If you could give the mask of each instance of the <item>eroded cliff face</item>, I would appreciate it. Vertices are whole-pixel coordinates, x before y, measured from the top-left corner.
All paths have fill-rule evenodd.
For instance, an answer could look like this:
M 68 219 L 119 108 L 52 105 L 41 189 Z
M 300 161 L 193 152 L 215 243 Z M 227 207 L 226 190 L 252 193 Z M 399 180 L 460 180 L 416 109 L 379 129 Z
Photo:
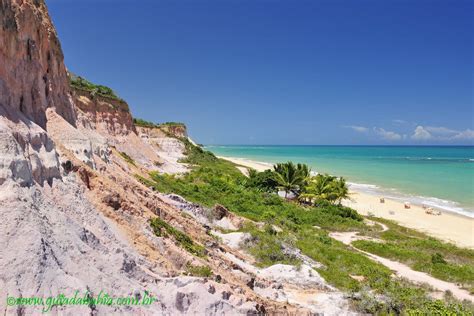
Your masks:
M 27 1 L 17 0 L 0 0 L 0 105 L 9 117 L 16 119 L 16 113 L 19 112 L 42 128 L 46 128 L 46 108 L 52 108 L 68 122 L 73 125 L 75 124 L 75 115 L 71 97 L 60 45 L 56 32 L 50 20 L 44 0 Z
M 45 182 L 51 183 L 54 179 L 60 177 L 58 154 L 52 141 L 44 129 L 47 122 L 47 109 L 52 109 L 70 124 L 75 125 L 75 112 L 71 99 L 60 45 L 43 1 L 24 1 L 0 0 L 0 131 L 2 135 L 0 142 L 2 153 L 0 160 L 0 184 L 10 180 L 16 181 L 23 186 L 29 186 L 35 182 L 41 185 Z
M 185 125 L 183 124 L 165 124 L 167 123 L 160 125 L 160 129 L 166 133 L 179 138 L 184 138 L 188 137 L 187 129 Z
M 167 131 L 165 133 L 161 128 L 153 127 L 136 127 L 138 135 L 142 140 L 144 142 L 154 149 L 157 154 L 161 157 L 161 162 L 157 167 L 158 170 L 164 173 L 173 174 L 188 172 L 188 168 L 179 162 L 185 157 L 185 145 L 174 135 Z M 182 130 L 180 130 L 178 136 L 183 137 L 180 135 L 188 135 L 186 134 L 182 134 Z
M 136 131 L 128 105 L 125 101 L 108 98 L 98 95 L 94 96 L 88 91 L 75 88 L 73 90 L 73 95 L 76 105 L 84 114 L 84 116 L 80 118 L 80 123 L 83 127 L 97 130 L 100 134 L 109 135 L 113 141 L 115 136 L 126 136 L 132 133 L 136 133 Z

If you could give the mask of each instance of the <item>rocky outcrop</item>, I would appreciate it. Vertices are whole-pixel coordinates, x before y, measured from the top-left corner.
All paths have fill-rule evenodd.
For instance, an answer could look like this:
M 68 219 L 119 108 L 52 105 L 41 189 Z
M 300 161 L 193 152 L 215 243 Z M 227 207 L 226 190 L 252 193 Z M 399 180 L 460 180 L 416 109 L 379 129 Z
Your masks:
M 16 123 L 6 118 L 7 114 L 5 113 L 4 108 L 0 107 L 0 185 L 8 186 L 8 182 L 13 182 L 23 186 L 31 186 L 35 182 L 41 185 L 45 182 L 51 184 L 54 178 L 60 178 L 60 168 L 57 151 L 56 152 L 52 141 L 44 130 L 37 125 L 30 121 L 23 121 L 19 118 L 20 122 Z
M 44 0 L 27 1 L 15 0 L 0 0 L 0 105 L 8 117 L 18 119 L 17 112 L 21 113 L 25 118 L 31 120 L 42 128 L 46 128 L 46 108 L 52 108 L 70 124 L 75 125 L 75 114 L 70 94 L 70 90 L 63 61 L 63 56 L 56 32 L 50 20 Z
M 181 159 L 185 158 L 185 146 L 182 141 L 175 137 L 173 137 L 166 133 L 159 127 L 137 127 L 136 128 L 140 138 L 152 148 L 160 157 L 163 163 L 157 165 L 157 169 L 162 172 L 171 174 L 188 172 L 188 170 L 184 164 L 180 163 Z
M 163 123 L 165 124 L 160 124 L 159 127 L 162 131 L 169 135 L 180 138 L 187 138 L 188 136 L 187 129 L 185 125 L 181 123 Z
M 110 136 L 110 138 L 114 138 L 116 136 L 126 136 L 131 133 L 136 133 L 136 131 L 128 105 L 125 101 L 117 99 L 104 97 L 105 96 L 95 95 L 88 91 L 76 88 L 73 88 L 73 95 L 76 106 L 85 114 L 79 119 L 80 123 L 83 127 L 96 130 L 101 134 Z

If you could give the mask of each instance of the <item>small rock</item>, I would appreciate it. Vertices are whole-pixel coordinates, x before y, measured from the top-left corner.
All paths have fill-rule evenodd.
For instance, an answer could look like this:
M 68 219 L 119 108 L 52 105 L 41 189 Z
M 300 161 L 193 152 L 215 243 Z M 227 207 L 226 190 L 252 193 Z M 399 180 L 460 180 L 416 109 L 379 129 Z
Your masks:
M 125 257 L 123 262 L 122 265 L 122 270 L 128 273 L 132 271 L 136 266 L 136 264 L 134 260 L 127 257 Z
M 247 284 L 248 287 L 253 290 L 255 286 L 255 278 L 251 278 L 249 282 Z
M 120 197 L 117 193 L 110 193 L 103 198 L 103 202 L 114 209 L 114 210 L 118 210 L 121 206 Z
M 223 206 L 219 204 L 216 204 L 213 209 L 213 211 L 214 215 L 217 220 L 220 220 L 225 217 L 228 216 L 229 212 L 229 210 Z
M 212 285 L 210 285 L 208 289 L 208 291 L 210 294 L 214 294 L 216 291 L 215 287 Z
M 207 241 L 205 244 L 206 248 L 208 248 L 213 249 L 218 247 L 218 243 L 213 241 Z
M 232 294 L 231 292 L 227 291 L 223 291 L 222 294 L 222 299 L 226 300 L 230 300 L 229 299 Z
M 61 164 L 66 174 L 67 174 L 73 170 L 73 165 L 71 161 L 69 160 L 67 160 L 67 161 Z
M 258 315 L 266 315 L 266 310 L 264 306 L 259 304 L 256 304 L 256 310 Z
M 277 289 L 283 289 L 283 284 L 281 283 L 276 283 L 274 284 L 273 284 L 272 288 Z

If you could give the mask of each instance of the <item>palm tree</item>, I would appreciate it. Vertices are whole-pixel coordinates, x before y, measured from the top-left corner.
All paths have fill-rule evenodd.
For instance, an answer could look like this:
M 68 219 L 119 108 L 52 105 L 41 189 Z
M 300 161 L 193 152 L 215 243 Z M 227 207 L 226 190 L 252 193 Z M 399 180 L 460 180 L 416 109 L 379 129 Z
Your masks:
M 337 178 L 333 176 L 320 174 L 310 179 L 308 185 L 304 189 L 303 194 L 300 195 L 300 200 L 305 202 L 317 200 L 326 200 L 332 203 L 336 202 L 340 203 L 343 199 L 348 198 L 349 194 L 348 188 L 346 182 L 344 178 Z
M 308 185 L 304 189 L 304 193 L 300 195 L 300 199 L 307 201 L 307 200 L 311 201 L 320 199 L 329 200 L 334 199 L 333 188 L 333 183 L 334 177 L 327 175 L 322 175 L 320 174 L 310 179 Z
M 305 164 L 298 163 L 297 166 L 296 165 L 298 171 L 303 179 L 302 183 L 301 184 L 301 189 L 308 184 L 308 181 L 311 175 L 311 169 Z
M 310 173 L 310 170 L 307 165 L 301 164 L 296 165 L 290 161 L 286 163 L 279 163 L 274 166 L 274 174 L 278 189 L 285 191 L 285 198 L 287 198 L 289 192 L 296 194 L 300 191 L 305 184 Z
M 335 182 L 335 188 L 337 192 L 337 197 L 336 202 L 337 200 L 338 204 L 341 204 L 342 200 L 350 198 L 349 197 L 349 190 L 345 179 L 341 177 L 336 181 Z
M 258 175 L 258 171 L 256 169 L 252 168 L 248 168 L 247 170 L 247 174 L 248 178 L 252 180 L 253 179 L 255 179 Z

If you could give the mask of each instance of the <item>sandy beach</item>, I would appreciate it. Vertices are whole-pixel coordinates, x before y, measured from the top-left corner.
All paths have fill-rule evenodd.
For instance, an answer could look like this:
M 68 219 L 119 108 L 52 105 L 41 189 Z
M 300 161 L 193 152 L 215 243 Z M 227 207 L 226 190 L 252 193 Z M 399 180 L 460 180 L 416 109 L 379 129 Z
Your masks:
M 379 198 L 381 197 L 358 191 L 351 191 L 351 200 L 346 200 L 343 204 L 353 208 L 363 215 L 373 214 L 375 216 L 393 220 L 405 227 L 416 229 L 429 235 L 447 241 L 452 242 L 461 247 L 474 248 L 474 219 L 468 217 L 445 211 L 439 216 L 426 214 L 424 209 L 419 205 L 411 205 L 411 209 L 405 209 L 402 202 L 385 197 L 385 203 L 380 203 Z M 263 171 L 272 167 L 270 163 L 261 162 L 240 158 L 218 157 L 227 160 L 242 166 L 255 169 L 259 171 Z

